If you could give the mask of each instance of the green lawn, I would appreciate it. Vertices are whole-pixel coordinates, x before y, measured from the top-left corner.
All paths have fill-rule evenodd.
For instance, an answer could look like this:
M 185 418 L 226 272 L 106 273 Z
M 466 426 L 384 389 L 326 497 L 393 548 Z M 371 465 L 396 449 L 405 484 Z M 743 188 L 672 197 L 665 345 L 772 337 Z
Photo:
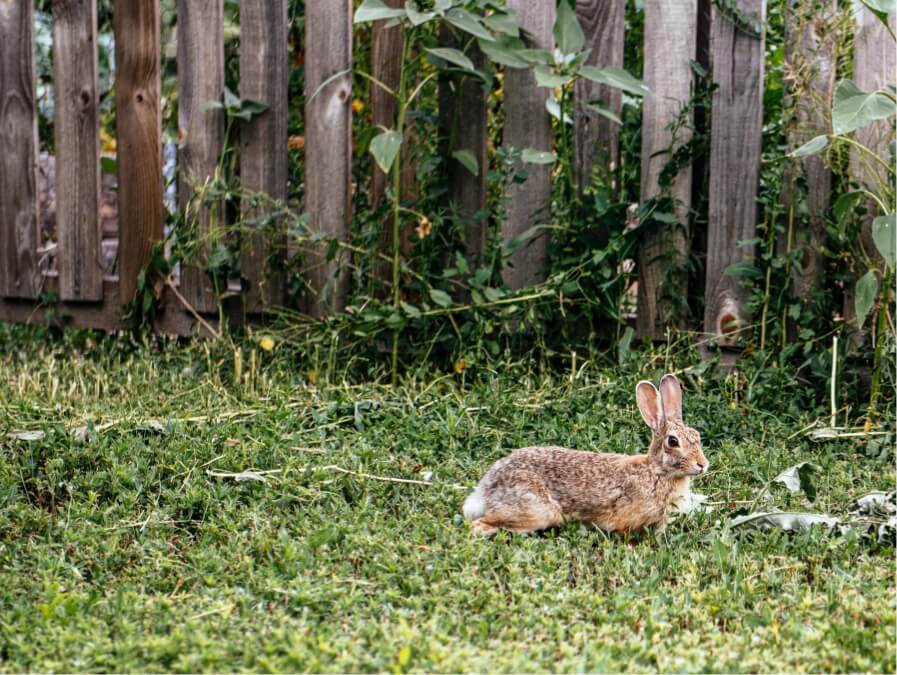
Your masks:
M 517 446 L 545 443 L 616 452 L 641 452 L 649 439 L 632 397 L 636 380 L 663 372 L 634 363 L 620 372 L 586 366 L 573 383 L 567 373 L 551 378 L 516 368 L 510 373 L 471 373 L 464 385 L 455 374 L 408 377 L 396 391 L 381 385 L 309 385 L 308 374 L 277 352 L 243 356 L 244 385 L 234 385 L 232 351 L 225 345 L 129 349 L 109 342 L 38 342 L 37 334 L 0 329 L 0 669 L 7 671 L 348 671 L 895 671 L 895 550 L 851 536 L 728 533 L 721 523 L 779 471 L 803 459 L 822 466 L 815 503 L 778 485 L 770 490 L 776 506 L 845 514 L 855 496 L 895 485 L 894 454 L 875 459 L 862 442 L 812 443 L 797 432 L 813 419 L 792 409 L 793 391 L 783 387 L 780 402 L 752 401 L 720 376 L 684 374 L 686 421 L 703 431 L 712 472 L 694 486 L 717 505 L 713 513 L 675 519 L 663 535 L 628 539 L 571 525 L 533 538 L 501 534 L 492 541 L 471 538 L 459 512 L 464 496 L 491 462 Z M 265 483 L 212 476 L 209 472 L 271 471 Z M 377 480 L 373 476 L 425 481 L 432 471 L 431 485 Z M 43 431 L 14 438 L 9 432 Z

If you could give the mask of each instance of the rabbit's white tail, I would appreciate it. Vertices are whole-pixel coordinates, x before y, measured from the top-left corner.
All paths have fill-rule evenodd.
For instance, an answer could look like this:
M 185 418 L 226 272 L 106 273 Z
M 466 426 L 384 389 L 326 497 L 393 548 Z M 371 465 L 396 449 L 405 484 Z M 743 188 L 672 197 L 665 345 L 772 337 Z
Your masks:
M 474 520 L 483 516 L 486 512 L 486 505 L 484 492 L 481 486 L 478 485 L 476 489 L 466 498 L 462 509 L 465 519 L 470 520 Z

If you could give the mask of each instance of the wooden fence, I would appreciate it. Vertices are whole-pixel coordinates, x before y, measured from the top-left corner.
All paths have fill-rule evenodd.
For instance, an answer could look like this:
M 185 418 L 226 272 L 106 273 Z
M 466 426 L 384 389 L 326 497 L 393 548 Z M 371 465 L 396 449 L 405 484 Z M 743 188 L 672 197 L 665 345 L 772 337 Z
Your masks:
M 51 315 L 75 326 L 115 329 L 122 325 L 121 308 L 130 299 L 164 225 L 160 75 L 161 49 L 159 0 L 114 0 L 118 213 L 117 264 L 104 266 L 101 228 L 97 0 L 53 0 L 56 237 L 49 247 L 40 230 L 33 0 L 0 0 L 0 321 L 42 321 Z M 657 195 L 660 170 L 674 141 L 670 127 L 693 93 L 695 60 L 712 69 L 714 83 L 709 159 L 703 167 L 683 167 L 670 189 L 681 207 L 676 216 L 685 227 L 700 171 L 709 172 L 704 330 L 725 342 L 727 327 L 748 321 L 744 288 L 724 270 L 753 252 L 736 244 L 756 235 L 764 86 L 764 34 L 745 30 L 708 0 L 644 0 L 644 81 L 653 94 L 645 99 L 642 124 L 641 199 Z M 304 59 L 306 89 L 304 206 L 311 229 L 330 237 L 347 238 L 352 205 L 352 0 L 306 1 Z M 283 200 L 287 194 L 287 134 L 289 69 L 287 0 L 242 0 L 240 7 L 240 97 L 265 102 L 269 109 L 243 126 L 239 150 L 242 187 Z M 191 198 L 191 187 L 213 175 L 224 141 L 224 112 L 205 105 L 224 96 L 223 0 L 177 0 L 177 65 L 179 84 L 178 202 L 183 208 Z M 683 260 L 688 254 L 687 230 L 671 222 L 669 230 L 646 236 L 639 251 L 638 332 L 662 340 L 668 314 L 661 293 L 664 254 Z M 504 76 L 504 145 L 551 150 L 553 129 L 545 105 L 546 89 L 537 87 L 531 71 L 509 69 Z M 187 267 L 180 273 L 179 288 L 164 287 L 156 322 L 159 332 L 195 334 L 200 314 L 213 327 L 217 304 L 209 280 L 201 270 Z M 623 61 L 625 0 L 580 0 L 575 4 L 595 66 L 621 66 Z M 575 178 L 581 189 L 598 165 L 613 168 L 619 161 L 619 128 L 577 104 L 574 117 Z M 285 279 L 278 258 L 268 255 L 272 242 L 259 234 L 246 240 L 239 262 L 248 288 L 243 306 L 255 313 L 283 302 Z M 447 189 L 462 223 L 469 258 L 475 265 L 482 257 L 487 226 L 474 215 L 486 207 L 485 170 L 475 176 L 457 163 Z M 551 168 L 536 167 L 522 186 L 515 186 L 501 234 L 511 239 L 544 219 L 551 206 Z M 440 94 L 440 107 L 461 105 L 461 146 L 487 166 L 487 106 L 482 88 L 473 84 L 454 91 L 448 84 Z M 861 83 L 887 81 L 893 77 L 893 48 L 868 10 L 859 12 L 854 80 Z M 342 308 L 349 280 L 339 262 L 309 249 L 306 280 L 312 299 L 304 309 L 315 317 Z M 373 29 L 372 73 L 388 85 L 397 82 L 402 33 L 379 22 Z M 507 0 L 536 44 L 550 45 L 557 0 Z M 542 280 L 546 268 L 547 240 L 543 236 L 516 253 L 504 281 L 514 289 Z M 575 88 L 576 101 L 601 100 L 618 115 L 622 104 L 618 90 L 582 81 Z M 831 180 L 823 166 L 805 167 L 815 210 L 826 209 Z M 812 52 L 814 62 L 825 62 L 824 46 L 813 35 L 789 36 L 789 59 Z M 373 95 L 373 121 L 390 126 L 395 108 L 389 96 Z M 763 22 L 766 0 L 736 0 L 737 11 Z M 199 234 L 228 216 L 223 209 L 207 208 L 199 216 Z M 808 261 L 818 258 L 820 217 L 805 238 Z M 375 202 L 384 195 L 385 178 L 375 169 L 371 189 Z M 830 93 L 833 74 L 830 66 L 818 84 Z M 803 122 L 821 127 L 827 123 L 806 113 Z M 890 57 L 873 58 L 882 45 L 890 45 Z

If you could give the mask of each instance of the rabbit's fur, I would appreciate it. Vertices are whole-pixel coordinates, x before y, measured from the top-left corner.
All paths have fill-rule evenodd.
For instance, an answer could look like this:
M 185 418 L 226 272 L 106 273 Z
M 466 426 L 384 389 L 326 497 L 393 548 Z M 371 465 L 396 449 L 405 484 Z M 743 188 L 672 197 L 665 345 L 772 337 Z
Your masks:
M 534 447 L 519 449 L 493 464 L 464 504 L 463 511 L 473 533 L 488 536 L 500 529 L 519 532 L 530 532 L 559 525 L 568 520 L 587 522 L 609 531 L 631 532 L 652 525 L 663 529 L 669 513 L 688 491 L 691 478 L 706 473 L 709 464 L 702 451 L 700 433 L 682 423 L 682 388 L 674 375 L 664 375 L 658 392 L 651 382 L 641 381 L 636 388 L 636 399 L 641 415 L 652 431 L 652 440 L 646 455 L 599 454 L 556 447 Z

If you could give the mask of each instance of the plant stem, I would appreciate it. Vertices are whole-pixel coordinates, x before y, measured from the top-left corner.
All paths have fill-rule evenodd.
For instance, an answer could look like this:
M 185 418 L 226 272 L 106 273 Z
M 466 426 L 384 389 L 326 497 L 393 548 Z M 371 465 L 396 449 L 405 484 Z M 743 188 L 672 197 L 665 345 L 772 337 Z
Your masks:
M 887 330 L 886 321 L 887 310 L 890 298 L 891 272 L 886 270 L 883 280 L 882 291 L 878 313 L 872 379 L 869 404 L 867 412 L 867 419 L 871 421 L 876 413 L 878 396 L 880 387 L 881 365 L 885 334 Z
M 400 302 L 400 257 L 401 191 L 402 153 L 401 148 L 397 154 L 392 167 L 392 252 L 393 256 L 392 267 L 392 282 L 393 308 L 397 312 Z M 407 59 L 409 51 L 409 47 L 414 35 L 414 29 L 405 30 L 403 44 L 399 87 L 397 99 L 397 113 L 396 130 L 401 140 L 404 141 L 404 126 L 407 102 L 406 96 Z M 400 334 L 400 330 L 394 330 L 392 338 L 391 361 L 391 385 L 396 386 L 398 378 L 398 345 Z

